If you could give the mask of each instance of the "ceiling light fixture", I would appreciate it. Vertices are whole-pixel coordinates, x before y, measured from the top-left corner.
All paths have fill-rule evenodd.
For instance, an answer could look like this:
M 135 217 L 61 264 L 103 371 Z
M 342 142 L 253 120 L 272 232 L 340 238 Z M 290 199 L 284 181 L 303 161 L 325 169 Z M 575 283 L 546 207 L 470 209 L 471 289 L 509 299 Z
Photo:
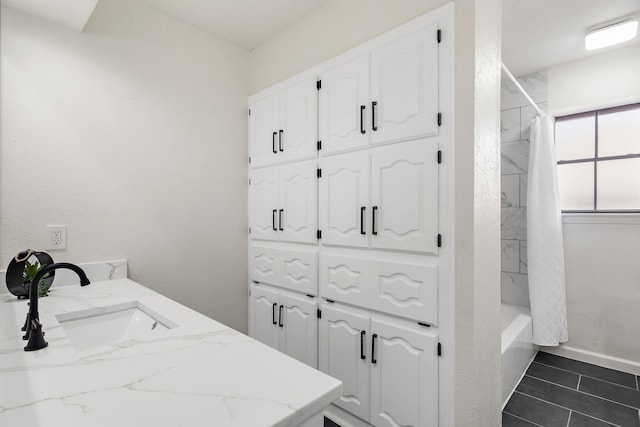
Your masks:
M 619 20 L 596 28 L 590 29 L 588 34 L 585 37 L 585 45 L 587 50 L 594 50 L 614 45 L 630 40 L 636 36 L 638 27 L 638 20 L 637 16 L 632 18 L 627 18 L 621 21 Z

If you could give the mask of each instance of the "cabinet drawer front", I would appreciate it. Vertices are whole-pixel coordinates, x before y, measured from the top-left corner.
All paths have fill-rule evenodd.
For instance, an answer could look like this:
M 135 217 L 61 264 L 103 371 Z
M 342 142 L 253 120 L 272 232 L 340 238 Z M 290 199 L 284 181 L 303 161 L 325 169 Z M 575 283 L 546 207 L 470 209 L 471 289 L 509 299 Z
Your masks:
M 322 297 L 384 312 L 436 325 L 438 320 L 438 264 L 420 264 L 324 254 L 320 254 L 320 293 Z
M 317 249 L 312 248 L 285 246 L 258 244 L 252 244 L 249 250 L 249 276 L 250 280 L 284 288 L 306 294 L 317 295 L 317 278 L 318 258 Z

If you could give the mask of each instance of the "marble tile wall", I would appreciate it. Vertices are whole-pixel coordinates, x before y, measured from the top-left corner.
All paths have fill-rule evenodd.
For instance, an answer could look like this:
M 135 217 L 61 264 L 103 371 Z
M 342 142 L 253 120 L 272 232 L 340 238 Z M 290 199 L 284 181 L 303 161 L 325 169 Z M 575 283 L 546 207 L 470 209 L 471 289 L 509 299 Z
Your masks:
M 526 212 L 530 122 L 535 116 L 535 110 L 508 79 L 503 75 L 501 105 L 501 211 L 502 267 L 501 281 L 502 291 L 502 301 L 509 304 L 529 306 L 527 271 Z M 520 83 L 542 110 L 547 111 L 548 86 L 546 73 L 533 73 L 517 78 Z

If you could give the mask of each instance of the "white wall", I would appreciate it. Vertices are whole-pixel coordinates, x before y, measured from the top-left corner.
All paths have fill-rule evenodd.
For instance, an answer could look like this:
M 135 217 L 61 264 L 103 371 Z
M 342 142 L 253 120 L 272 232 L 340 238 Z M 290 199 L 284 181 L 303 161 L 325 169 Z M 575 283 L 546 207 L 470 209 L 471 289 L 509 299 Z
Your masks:
M 640 322 L 640 214 L 626 214 L 613 219 L 600 215 L 566 215 L 563 223 L 566 269 L 567 307 L 569 341 L 557 349 L 548 349 L 561 354 L 619 369 L 632 370 L 640 375 L 640 339 L 638 333 Z M 582 60 L 569 63 L 549 69 L 549 104 L 551 112 L 557 115 L 579 112 L 640 101 L 640 43 Z
M 572 62 L 549 69 L 549 103 L 550 111 L 553 115 L 557 116 L 593 110 L 606 107 L 640 102 L 640 44 L 635 44 L 629 47 L 618 49 L 577 61 Z
M 500 75 L 499 66 L 500 0 L 456 0 L 455 5 L 456 45 L 455 49 L 456 151 L 455 155 L 456 181 L 455 198 L 456 210 L 454 243 L 456 256 L 455 302 L 450 309 L 455 311 L 455 342 L 448 341 L 453 335 L 453 329 L 443 338 L 445 350 L 454 353 L 455 365 L 441 381 L 446 384 L 455 383 L 455 392 L 445 396 L 446 421 L 459 426 L 494 426 L 500 423 L 500 284 L 499 117 Z M 254 93 L 314 65 L 443 4 L 444 0 L 348 0 L 327 0 L 325 4 L 254 50 L 251 55 L 250 92 Z M 452 358 L 445 358 L 440 363 L 448 363 Z
M 3 6 L 1 30 L 0 236 L 0 262 L 4 267 L 19 249 L 44 247 L 44 224 L 67 224 L 68 232 L 67 250 L 50 252 L 56 261 L 84 262 L 127 257 L 130 278 L 243 332 L 247 325 L 246 219 L 246 105 L 249 53 L 134 0 L 101 0 L 82 34 L 32 17 Z

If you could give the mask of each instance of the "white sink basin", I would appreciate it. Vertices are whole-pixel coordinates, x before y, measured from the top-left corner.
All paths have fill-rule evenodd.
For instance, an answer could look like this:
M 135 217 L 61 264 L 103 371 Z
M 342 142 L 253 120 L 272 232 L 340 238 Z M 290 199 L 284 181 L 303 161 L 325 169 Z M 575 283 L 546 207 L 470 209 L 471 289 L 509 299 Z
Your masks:
M 136 301 L 132 302 L 68 313 L 62 313 L 55 316 L 75 348 L 80 351 L 118 342 L 146 337 L 169 329 L 176 326 L 173 322 L 159 315 Z

